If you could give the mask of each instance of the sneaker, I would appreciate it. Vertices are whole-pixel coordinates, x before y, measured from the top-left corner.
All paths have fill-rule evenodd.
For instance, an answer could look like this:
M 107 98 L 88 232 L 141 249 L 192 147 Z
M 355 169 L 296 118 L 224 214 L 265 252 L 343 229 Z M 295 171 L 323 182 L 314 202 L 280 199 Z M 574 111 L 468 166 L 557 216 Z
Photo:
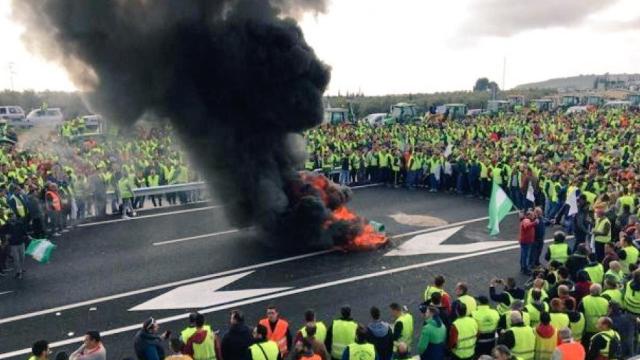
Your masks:
M 62 235 L 60 234 L 62 233 L 56 232 L 52 235 L 55 237 L 58 237 Z
M 138 216 L 137 215 L 137 212 L 133 211 L 135 212 L 132 212 L 131 216 L 134 217 Z
M 120 218 L 123 220 L 128 220 L 131 218 L 129 216 L 125 215 L 124 215 Z
M 62 230 L 62 233 L 66 233 L 69 232 L 69 229 L 66 228 Z

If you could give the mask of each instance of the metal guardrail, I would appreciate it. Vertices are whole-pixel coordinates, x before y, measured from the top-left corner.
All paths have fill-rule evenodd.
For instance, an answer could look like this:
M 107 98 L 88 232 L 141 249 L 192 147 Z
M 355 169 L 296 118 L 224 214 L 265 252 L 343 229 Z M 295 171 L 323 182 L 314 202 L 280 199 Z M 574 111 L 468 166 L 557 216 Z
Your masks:
M 134 196 L 141 196 L 160 195 L 170 193 L 182 192 L 189 191 L 204 190 L 208 189 L 205 182 L 192 182 L 190 183 L 175 184 L 169 185 L 165 185 L 150 187 L 146 187 L 138 188 L 133 190 Z M 117 195 L 113 190 L 106 193 L 108 198 L 112 198 Z

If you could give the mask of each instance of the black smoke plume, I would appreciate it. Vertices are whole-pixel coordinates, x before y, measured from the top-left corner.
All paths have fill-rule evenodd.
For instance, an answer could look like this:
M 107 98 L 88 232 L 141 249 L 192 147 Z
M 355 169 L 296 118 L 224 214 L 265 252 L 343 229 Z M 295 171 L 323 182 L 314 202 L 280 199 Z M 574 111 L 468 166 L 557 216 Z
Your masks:
M 27 26 L 23 39 L 29 48 L 63 65 L 77 86 L 88 94 L 87 99 L 92 109 L 124 124 L 132 124 L 145 113 L 169 119 L 192 156 L 202 168 L 215 193 L 227 204 L 228 213 L 237 226 L 258 225 L 276 238 L 287 240 L 287 228 L 304 226 L 299 221 L 321 222 L 320 217 L 326 217 L 328 210 L 318 201 L 307 199 L 301 204 L 291 204 L 290 184 L 299 178 L 295 168 L 305 159 L 304 146 L 299 133 L 320 123 L 322 119 L 322 96 L 330 78 L 329 68 L 319 60 L 305 40 L 297 23 L 286 15 L 298 15 L 305 11 L 324 11 L 325 3 L 319 0 L 14 0 L 13 5 L 14 15 Z M 293 240 L 304 242 L 316 242 L 317 231 Z

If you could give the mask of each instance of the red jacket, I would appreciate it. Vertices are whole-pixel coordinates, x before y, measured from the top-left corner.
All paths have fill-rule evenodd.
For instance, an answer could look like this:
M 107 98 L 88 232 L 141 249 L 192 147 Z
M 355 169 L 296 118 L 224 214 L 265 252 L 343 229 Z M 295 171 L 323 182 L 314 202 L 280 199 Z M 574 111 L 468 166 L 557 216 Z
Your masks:
M 532 244 L 535 240 L 535 228 L 538 221 L 532 221 L 527 218 L 522 218 L 520 225 L 520 231 L 519 242 L 522 244 Z

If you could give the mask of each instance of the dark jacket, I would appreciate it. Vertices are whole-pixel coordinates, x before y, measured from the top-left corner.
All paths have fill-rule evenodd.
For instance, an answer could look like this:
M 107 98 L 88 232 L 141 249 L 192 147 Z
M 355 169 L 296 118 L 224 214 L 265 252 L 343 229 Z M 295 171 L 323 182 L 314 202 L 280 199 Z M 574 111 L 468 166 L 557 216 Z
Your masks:
M 243 324 L 233 324 L 228 331 L 223 337 L 221 346 L 223 358 L 227 359 L 250 360 L 247 356 L 247 348 L 253 344 L 252 330 L 247 326 Z
M 8 235 L 8 239 L 9 245 L 15 246 L 19 245 L 26 244 L 27 236 L 26 229 L 25 225 L 21 222 L 16 220 L 10 220 L 6 225 L 6 234 Z
M 368 342 L 373 344 L 380 359 L 381 360 L 390 360 L 393 353 L 393 332 L 390 325 L 388 323 L 381 321 L 374 321 L 367 326 L 368 330 Z
M 153 334 L 147 332 L 141 329 L 134 337 L 134 349 L 138 360 L 163 360 L 165 356 L 162 339 L 160 336 Z

